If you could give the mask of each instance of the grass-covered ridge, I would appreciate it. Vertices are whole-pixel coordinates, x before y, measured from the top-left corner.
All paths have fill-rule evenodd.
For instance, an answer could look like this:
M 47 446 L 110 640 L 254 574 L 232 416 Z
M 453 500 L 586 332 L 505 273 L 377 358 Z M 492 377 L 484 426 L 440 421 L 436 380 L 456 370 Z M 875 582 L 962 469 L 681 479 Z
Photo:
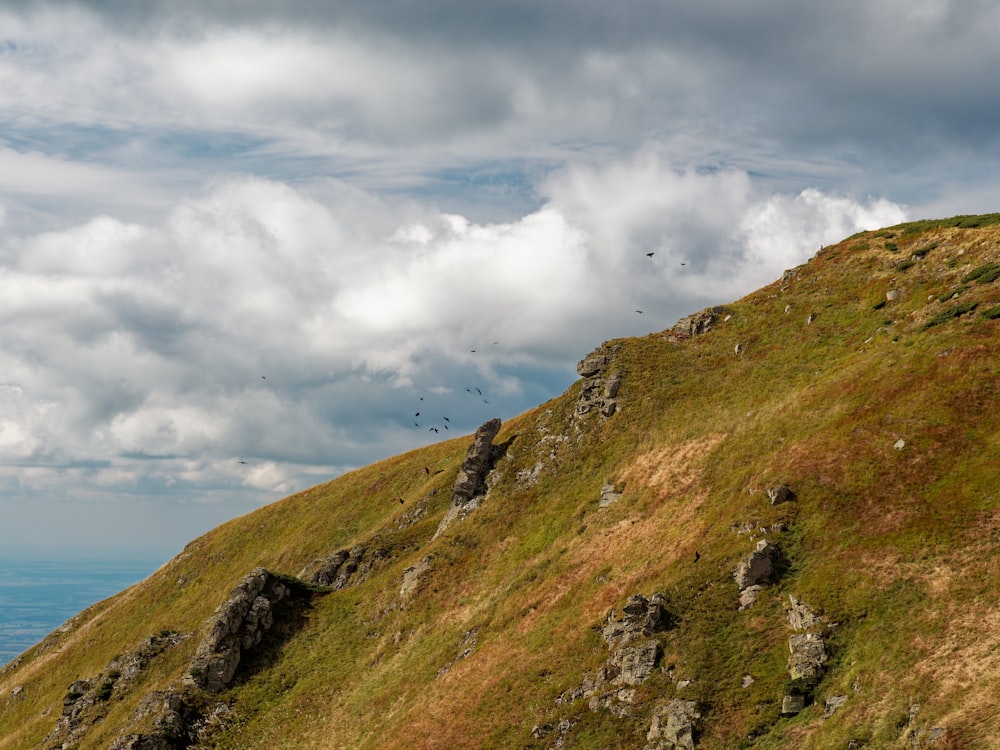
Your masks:
M 481 507 L 434 539 L 470 438 L 456 438 L 366 467 L 225 524 L 201 538 L 144 582 L 84 612 L 0 673 L 0 749 L 45 747 L 71 683 L 105 674 L 108 663 L 157 633 L 193 634 L 151 661 L 128 694 L 109 693 L 105 716 L 76 746 L 105 749 L 129 727 L 144 696 L 179 683 L 201 636 L 204 622 L 243 576 L 257 566 L 292 576 L 315 558 L 375 540 L 390 557 L 361 584 L 315 597 L 293 634 L 261 650 L 219 700 L 229 707 L 204 748 L 548 748 L 642 748 L 654 706 L 676 697 L 698 702 L 698 748 L 894 748 L 928 740 L 932 728 L 939 747 L 1000 747 L 1000 546 L 1000 419 L 997 415 L 1000 358 L 999 300 L 1000 214 L 913 223 L 852 236 L 749 296 L 726 304 L 726 313 L 706 335 L 682 339 L 665 332 L 614 342 L 621 383 L 614 416 L 573 416 L 578 387 L 504 424 L 495 442 L 505 445 Z M 558 698 L 604 665 L 610 654 L 597 629 L 634 594 L 663 593 L 677 625 L 660 636 L 663 657 L 625 715 Z M 831 659 L 805 710 L 792 718 L 779 715 L 787 682 L 789 593 L 821 613 L 827 625 Z M 780 579 L 765 587 L 754 607 L 740 613 L 732 571 L 763 530 L 788 561 Z M 431 565 L 412 599 L 399 597 L 404 571 L 426 557 Z M 796 502 L 771 507 L 764 490 L 779 483 L 794 489 Z M 605 483 L 622 490 L 621 501 L 598 509 Z M 844 706 L 824 719 L 825 699 L 843 695 Z

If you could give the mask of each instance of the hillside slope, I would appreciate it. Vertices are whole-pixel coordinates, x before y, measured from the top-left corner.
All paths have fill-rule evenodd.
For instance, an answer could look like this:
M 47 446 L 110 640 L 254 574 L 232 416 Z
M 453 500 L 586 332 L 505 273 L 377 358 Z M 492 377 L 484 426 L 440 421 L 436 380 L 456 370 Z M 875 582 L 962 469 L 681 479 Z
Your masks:
M 582 378 L 567 393 L 502 425 L 480 453 L 488 473 L 478 492 L 467 460 L 473 437 L 453 439 L 366 467 L 232 521 L 198 539 L 145 581 L 83 612 L 0 672 L 0 749 L 27 748 L 667 748 L 1000 748 L 1000 215 L 921 222 L 860 234 L 828 248 L 768 287 L 648 337 L 607 342 L 581 364 Z M 470 486 L 455 494 L 460 472 Z

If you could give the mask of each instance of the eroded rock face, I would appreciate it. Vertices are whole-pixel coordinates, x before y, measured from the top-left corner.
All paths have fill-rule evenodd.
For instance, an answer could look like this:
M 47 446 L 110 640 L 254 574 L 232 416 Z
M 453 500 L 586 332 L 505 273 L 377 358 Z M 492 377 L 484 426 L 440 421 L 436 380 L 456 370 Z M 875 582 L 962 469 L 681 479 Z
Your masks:
M 351 585 L 355 585 L 366 580 L 371 573 L 391 557 L 388 550 L 372 545 L 357 545 L 349 550 L 340 550 L 327 557 L 313 561 L 302 569 L 297 577 L 306 582 L 329 587 L 334 590 L 339 590 Z
M 694 750 L 696 727 L 701 715 L 695 700 L 670 700 L 654 711 L 650 728 L 647 734 L 647 744 L 643 750 Z
M 457 475 L 452 495 L 452 502 L 434 537 L 440 534 L 456 519 L 477 506 L 477 498 L 485 492 L 486 477 L 495 460 L 493 441 L 501 427 L 501 419 L 495 418 L 478 427 L 471 445 Z
M 829 656 L 823 634 L 825 626 L 821 618 L 809 607 L 793 595 L 789 595 L 788 620 L 790 628 L 795 632 L 789 637 L 789 654 L 787 669 L 790 678 L 797 685 L 795 689 L 784 696 L 782 714 L 791 715 L 800 712 L 812 696 L 813 690 L 824 674 Z
M 590 710 L 606 709 L 617 715 L 628 715 L 636 694 L 636 687 L 646 681 L 656 668 L 662 656 L 662 646 L 653 636 L 674 626 L 675 620 L 665 607 L 663 595 L 657 593 L 648 598 L 638 594 L 630 597 L 618 618 L 612 611 L 602 629 L 602 634 L 611 652 L 605 664 L 595 672 L 586 674 L 580 687 L 565 693 L 557 700 L 559 704 L 587 698 Z
M 273 624 L 272 606 L 289 595 L 289 589 L 283 582 L 264 568 L 257 568 L 245 577 L 231 592 L 226 602 L 217 609 L 208 623 L 208 633 L 199 644 L 189 670 L 189 680 L 199 687 L 210 692 L 220 692 L 233 680 L 242 654 L 259 644 L 264 634 Z
M 101 674 L 93 678 L 74 681 L 67 689 L 61 714 L 52 732 L 45 738 L 43 747 L 53 750 L 74 746 L 84 738 L 88 730 L 105 716 L 112 701 L 119 700 L 130 691 L 136 681 L 152 660 L 165 651 L 179 644 L 190 635 L 166 632 L 148 637 L 133 650 L 110 661 Z
M 758 585 L 770 582 L 775 574 L 779 557 L 779 550 L 774 544 L 767 540 L 759 540 L 755 549 L 746 559 L 740 561 L 733 574 L 740 592 L 751 586 Z
M 596 409 L 605 417 L 611 417 L 617 410 L 617 397 L 621 383 L 621 374 L 613 367 L 618 350 L 618 345 L 610 346 L 604 344 L 577 364 L 577 372 L 584 379 L 575 409 L 576 416 L 581 417 Z
M 687 337 L 701 335 L 707 333 L 725 313 L 725 307 L 710 307 L 680 319 L 673 327 L 674 334 Z

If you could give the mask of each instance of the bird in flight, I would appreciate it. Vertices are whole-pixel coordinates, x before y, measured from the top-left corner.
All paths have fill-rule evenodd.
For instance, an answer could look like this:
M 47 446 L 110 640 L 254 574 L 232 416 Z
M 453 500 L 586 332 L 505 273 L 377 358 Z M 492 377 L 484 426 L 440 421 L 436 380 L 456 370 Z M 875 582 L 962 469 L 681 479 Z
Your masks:
M 432 431 L 438 434 L 439 430 L 437 427 L 432 427 L 428 429 L 430 430 L 428 431 Z
M 238 463 L 244 465 L 248 465 L 248 462 L 245 460 L 239 460 Z
M 646 255 L 648 257 L 653 257 L 654 253 L 655 252 L 647 252 Z
M 638 314 L 644 314 L 643 311 L 639 310 L 634 311 Z

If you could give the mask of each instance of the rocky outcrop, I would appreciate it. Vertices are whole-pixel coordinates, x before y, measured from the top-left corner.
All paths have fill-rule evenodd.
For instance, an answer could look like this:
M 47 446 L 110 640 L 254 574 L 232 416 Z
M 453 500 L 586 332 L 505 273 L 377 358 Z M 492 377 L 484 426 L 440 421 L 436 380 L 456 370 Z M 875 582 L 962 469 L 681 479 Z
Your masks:
M 92 678 L 76 680 L 68 688 L 63 701 L 63 708 L 54 728 L 45 739 L 42 747 L 52 750 L 76 746 L 85 736 L 91 726 L 103 719 L 113 701 L 121 700 L 134 686 L 141 675 L 156 657 L 185 640 L 190 635 L 168 632 L 151 636 L 133 650 L 110 661 L 102 673 Z
M 816 686 L 823 676 L 829 656 L 824 638 L 825 625 L 819 616 L 810 608 L 793 595 L 789 595 L 788 620 L 790 628 L 794 631 L 789 638 L 789 655 L 787 665 L 787 670 L 790 680 L 782 705 L 782 715 L 792 715 L 799 713 L 809 701 Z M 841 703 L 832 710 L 840 707 Z
M 218 608 L 207 623 L 207 633 L 199 644 L 189 669 L 189 682 L 209 692 L 219 692 L 229 685 L 236 672 L 242 656 L 260 643 L 263 636 L 274 624 L 273 606 L 290 595 L 287 583 L 263 568 L 257 568 L 247 575 L 230 593 L 227 601 Z
M 613 365 L 620 346 L 603 344 L 599 348 L 580 361 L 577 366 L 577 372 L 583 379 L 575 410 L 575 416 L 582 417 L 596 409 L 604 417 L 611 417 L 617 411 L 617 397 L 621 383 L 621 374 Z
M 651 725 L 647 735 L 647 744 L 642 750 L 694 750 L 697 724 L 701 714 L 695 701 L 675 699 L 670 701 L 654 710 Z
M 673 327 L 674 334 L 683 337 L 691 337 L 704 334 L 711 330 L 722 316 L 726 314 L 726 308 L 717 306 L 706 308 L 693 314 L 680 319 Z
M 766 491 L 772 506 L 778 505 L 795 500 L 795 496 L 792 490 L 787 485 L 775 485 L 777 486 L 768 487 Z
M 389 550 L 372 544 L 354 546 L 349 550 L 340 550 L 329 556 L 311 562 L 298 573 L 297 578 L 310 583 L 331 588 L 336 591 L 362 582 L 391 557 Z
M 749 608 L 755 601 L 764 584 L 772 582 L 776 578 L 780 560 L 780 552 L 776 545 L 765 539 L 757 541 L 756 549 L 740 562 L 733 574 L 740 593 L 740 609 L 744 610 Z
M 486 477 L 496 459 L 493 442 L 501 427 L 501 419 L 495 418 L 480 426 L 475 433 L 473 441 L 459 470 L 454 485 L 451 504 L 435 535 L 439 535 L 457 518 L 474 509 L 477 505 L 477 498 L 486 491 L 485 483 Z
M 594 711 L 606 709 L 619 716 L 627 715 L 636 695 L 636 687 L 645 682 L 657 666 L 662 655 L 662 646 L 653 636 L 674 626 L 676 620 L 666 609 L 664 595 L 657 593 L 648 598 L 641 595 L 631 596 L 624 608 L 620 618 L 611 613 L 601 631 L 611 653 L 604 665 L 596 671 L 585 675 L 582 684 L 576 689 L 563 693 L 557 700 L 558 705 L 587 698 L 589 708 Z
M 622 492 L 618 490 L 614 484 L 606 484 L 601 488 L 600 495 L 599 508 L 603 509 L 608 507 L 620 500 L 622 496 Z

